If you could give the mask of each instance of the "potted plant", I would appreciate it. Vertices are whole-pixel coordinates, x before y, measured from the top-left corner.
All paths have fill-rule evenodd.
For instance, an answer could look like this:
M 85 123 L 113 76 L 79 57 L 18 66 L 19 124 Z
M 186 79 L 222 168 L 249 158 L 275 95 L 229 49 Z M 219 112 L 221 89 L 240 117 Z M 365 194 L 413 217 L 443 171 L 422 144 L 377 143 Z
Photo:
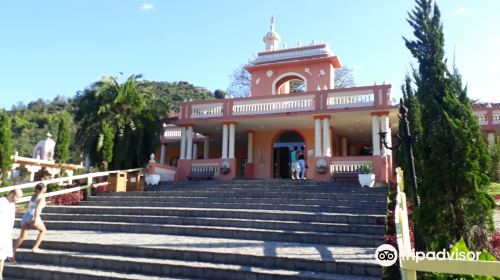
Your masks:
M 228 160 L 226 159 L 224 159 L 220 167 L 220 172 L 223 174 L 228 174 L 230 171 L 230 164 Z
M 323 158 L 319 158 L 316 164 L 316 169 L 319 174 L 324 174 L 327 170 L 327 164 L 325 159 Z
M 361 186 L 363 187 L 367 186 L 369 187 L 373 187 L 375 182 L 375 174 L 373 174 L 373 169 L 371 166 L 367 165 L 363 165 L 357 170 L 361 173 L 359 174 L 358 175 L 358 180 Z

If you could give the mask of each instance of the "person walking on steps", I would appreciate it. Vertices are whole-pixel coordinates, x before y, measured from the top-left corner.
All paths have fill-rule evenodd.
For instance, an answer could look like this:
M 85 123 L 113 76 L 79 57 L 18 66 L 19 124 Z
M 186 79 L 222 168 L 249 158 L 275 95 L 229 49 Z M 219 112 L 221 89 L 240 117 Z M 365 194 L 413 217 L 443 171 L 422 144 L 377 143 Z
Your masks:
M 294 179 L 298 179 L 299 171 L 300 171 L 300 167 L 298 163 L 298 159 L 297 155 L 298 147 L 294 145 L 294 149 L 291 153 L 291 178 Z
M 14 189 L 9 192 L 6 196 L 0 198 L 0 279 L 3 279 L 3 271 L 4 263 L 7 258 L 13 257 L 12 244 L 12 231 L 14 226 L 15 218 L 15 203 L 18 198 L 22 197 L 23 193 L 20 189 Z
M 299 179 L 306 179 L 305 174 L 307 166 L 305 159 L 304 150 L 305 150 L 305 146 L 302 145 L 300 149 L 301 150 L 297 152 L 298 161 L 300 168 L 299 172 L 300 174 Z
M 39 231 L 38 235 L 32 250 L 34 253 L 43 252 L 39 248 L 40 245 L 46 232 L 46 228 L 43 222 L 40 217 L 42 210 L 46 204 L 44 194 L 46 190 L 46 186 L 42 183 L 40 183 L 35 186 L 35 194 L 31 197 L 28 208 L 22 218 L 21 225 L 21 232 L 19 238 L 15 242 L 13 247 L 14 255 L 17 250 L 25 239 L 28 231 L 33 228 Z

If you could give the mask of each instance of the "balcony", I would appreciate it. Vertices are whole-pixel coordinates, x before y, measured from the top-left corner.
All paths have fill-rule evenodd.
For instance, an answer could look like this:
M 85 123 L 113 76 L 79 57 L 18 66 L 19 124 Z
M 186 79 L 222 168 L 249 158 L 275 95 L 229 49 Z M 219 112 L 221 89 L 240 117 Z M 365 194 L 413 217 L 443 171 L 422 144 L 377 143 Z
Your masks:
M 357 110 L 365 108 L 374 109 L 384 109 L 392 107 L 389 101 L 390 93 L 390 85 L 375 86 L 316 91 L 281 95 L 260 96 L 244 98 L 203 100 L 180 103 L 181 111 L 180 109 L 179 120 L 187 121 L 190 120 L 247 117 L 267 115 L 294 114 L 302 114 L 313 113 L 317 114 L 343 110 Z

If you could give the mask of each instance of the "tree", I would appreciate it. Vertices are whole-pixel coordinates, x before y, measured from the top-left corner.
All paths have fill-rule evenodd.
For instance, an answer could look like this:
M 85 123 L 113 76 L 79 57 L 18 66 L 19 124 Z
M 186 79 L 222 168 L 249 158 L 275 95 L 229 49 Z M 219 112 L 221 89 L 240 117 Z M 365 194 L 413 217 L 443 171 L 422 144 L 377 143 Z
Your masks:
M 77 133 L 77 138 L 81 145 L 82 150 L 89 155 L 92 163 L 103 168 L 107 168 L 107 163 L 111 162 L 114 169 L 121 169 L 142 166 L 147 160 L 149 156 L 159 145 L 159 139 L 161 132 L 162 119 L 166 114 L 166 106 L 149 87 L 141 86 L 139 80 L 142 75 L 131 75 L 125 82 L 121 83 L 115 77 L 105 77 L 88 88 L 77 99 L 78 109 L 76 113 L 76 118 L 80 125 L 80 129 Z
M 114 138 L 115 136 L 111 126 L 107 120 L 106 120 L 101 123 L 101 133 L 99 137 L 98 145 L 97 146 L 97 150 L 99 154 L 100 168 L 103 170 L 108 170 L 108 165 L 113 159 L 113 154 Z
M 225 91 L 218 89 L 214 91 L 214 97 L 217 99 L 224 99 L 227 95 L 227 93 Z
M 70 144 L 72 136 L 71 130 L 69 122 L 70 122 L 70 115 L 66 112 L 62 112 L 59 117 L 60 118 L 56 144 L 54 158 L 60 163 L 66 163 L 70 157 Z
M 485 190 L 489 183 L 488 172 L 491 165 L 486 146 L 482 138 L 478 121 L 471 109 L 471 103 L 467 96 L 467 89 L 462 86 L 461 77 L 455 67 L 452 72 L 448 71 L 444 57 L 444 41 L 443 28 L 440 18 L 440 12 L 436 4 L 432 5 L 432 0 L 416 0 L 416 7 L 409 15 L 408 21 L 414 30 L 415 40 L 404 39 L 407 47 L 418 62 L 418 67 L 415 71 L 416 96 L 420 105 L 420 120 L 422 132 L 419 138 L 420 152 L 416 157 L 422 157 L 421 183 L 418 190 L 421 198 L 421 206 L 415 210 L 416 227 L 426 246 L 434 250 L 438 250 L 457 242 L 462 237 L 469 241 L 468 247 L 476 249 L 486 246 L 472 240 L 479 240 L 478 236 L 485 234 L 493 229 L 492 210 L 496 205 Z
M 335 75 L 334 80 L 335 88 L 341 88 L 354 87 L 355 83 L 353 73 L 353 69 L 346 66 L 343 66 L 345 67 L 335 69 Z
M 9 115 L 5 111 L 0 109 L 0 178 L 2 181 L 6 173 L 10 171 L 12 164 L 11 156 L 13 155 L 13 144 L 11 128 L 11 121 Z
M 409 123 L 411 135 L 418 137 L 422 132 L 422 127 L 420 122 L 421 114 L 420 104 L 417 98 L 416 98 L 414 90 L 412 86 L 412 79 L 408 74 L 401 88 L 403 95 L 403 103 L 408 110 L 407 117 Z M 402 167 L 404 174 L 411 174 L 408 168 L 406 145 L 401 145 L 399 149 L 396 152 L 396 161 L 398 166 Z M 421 174 L 423 165 L 421 157 L 415 157 L 414 159 L 416 174 Z M 406 190 L 408 197 L 408 201 L 413 201 L 414 194 L 412 188 L 408 187 Z M 413 145 L 413 150 L 415 155 L 420 155 L 421 153 L 420 145 Z M 405 176 L 405 185 L 410 186 L 411 184 L 408 176 Z M 403 131 L 403 123 L 399 122 L 399 131 Z M 417 176 L 417 184 L 420 185 L 422 181 L 420 177 Z
M 236 97 L 249 97 L 251 94 L 251 76 L 249 72 L 243 67 L 246 65 L 241 65 L 235 69 L 229 77 L 231 81 L 230 85 L 227 89 L 227 91 L 231 96 Z
M 490 179 L 495 182 L 500 182 L 500 143 L 497 143 L 490 147 L 490 154 L 492 162 L 492 167 L 490 173 Z

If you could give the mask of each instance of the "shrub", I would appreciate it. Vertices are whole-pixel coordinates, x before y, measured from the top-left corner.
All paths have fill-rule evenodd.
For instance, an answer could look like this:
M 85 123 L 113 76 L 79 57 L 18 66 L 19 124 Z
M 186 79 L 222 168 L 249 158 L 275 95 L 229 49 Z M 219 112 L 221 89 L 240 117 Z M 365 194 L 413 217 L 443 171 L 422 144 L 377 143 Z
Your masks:
M 108 187 L 107 185 L 99 185 L 99 186 L 95 188 L 96 193 L 100 193 L 109 192 Z
M 79 203 L 83 198 L 83 192 L 81 191 L 77 191 L 79 192 L 68 193 L 55 196 L 50 198 L 50 201 L 57 205 L 78 205 Z
M 363 165 L 357 170 L 362 174 L 369 174 L 373 173 L 373 168 L 371 166 L 367 165 Z
M 496 259 L 500 261 L 500 232 L 495 232 L 490 241 L 491 246 L 492 248 L 492 252 L 491 252 L 496 258 Z

